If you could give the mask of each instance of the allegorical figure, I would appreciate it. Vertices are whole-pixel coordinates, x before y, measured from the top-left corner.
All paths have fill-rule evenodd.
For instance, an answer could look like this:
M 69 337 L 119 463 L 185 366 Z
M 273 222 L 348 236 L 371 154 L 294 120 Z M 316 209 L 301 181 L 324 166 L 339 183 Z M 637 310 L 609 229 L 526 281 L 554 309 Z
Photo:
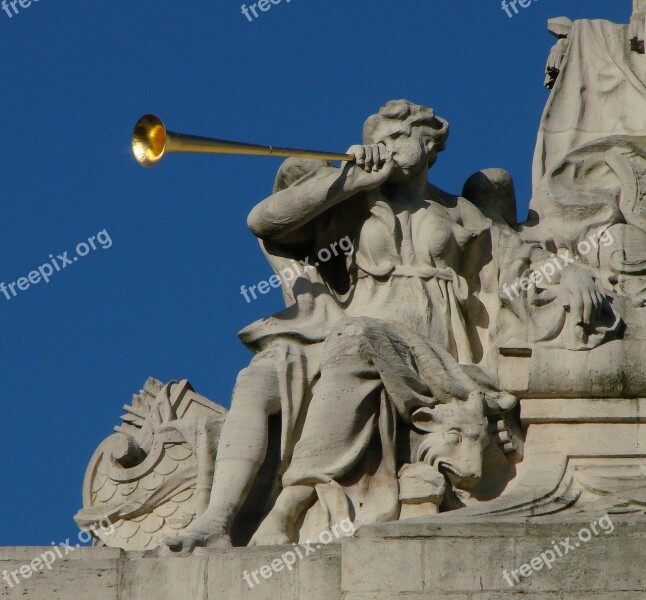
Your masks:
M 219 442 L 213 490 L 208 510 L 184 532 L 166 542 L 173 551 L 189 551 L 196 546 L 229 543 L 232 524 L 254 484 L 269 444 L 269 419 L 280 416 L 280 463 L 270 509 L 250 542 L 254 544 L 286 543 L 349 517 L 356 525 L 399 519 L 403 497 L 398 472 L 412 457 L 402 457 L 398 447 L 402 430 L 433 431 L 423 450 L 412 451 L 446 476 L 455 489 L 471 490 L 482 475 L 482 452 L 488 441 L 486 415 L 512 409 L 516 399 L 497 388 L 493 367 L 504 312 L 520 320 L 539 311 L 544 303 L 532 305 L 526 294 L 506 298 L 501 288 L 554 256 L 538 247 L 522 242 L 515 230 L 515 202 L 508 185 L 497 190 L 501 172 L 470 179 L 468 199 L 449 194 L 428 183 L 428 173 L 447 140 L 448 124 L 429 109 L 401 99 L 389 103 L 364 123 L 363 144 L 349 148 L 356 161 L 337 168 L 322 161 L 287 160 L 280 169 L 273 194 L 250 211 L 248 223 L 277 273 L 301 260 L 311 265 L 284 291 L 290 305 L 282 312 L 244 328 L 239 337 L 256 353 L 249 366 L 240 373 Z M 558 327 L 550 323 L 552 340 L 568 334 L 567 347 L 589 348 L 606 340 L 609 307 L 593 274 L 569 264 L 550 281 L 552 309 L 558 312 Z M 351 240 L 348 252 L 333 252 L 341 240 Z
M 607 289 L 631 298 L 636 306 L 646 306 L 646 259 L 643 250 L 646 245 L 646 196 L 643 191 L 646 180 L 646 57 L 644 53 L 644 32 L 646 25 L 646 1 L 633 0 L 633 12 L 630 25 L 617 24 L 604 20 L 578 20 L 573 22 L 564 17 L 549 20 L 549 31 L 559 39 L 548 60 L 548 86 L 551 90 L 542 118 L 534 157 L 533 172 L 534 187 L 529 221 L 524 228 L 524 237 L 556 252 L 568 252 L 580 262 L 602 273 Z M 588 251 L 590 238 L 601 230 L 613 239 L 613 244 Z

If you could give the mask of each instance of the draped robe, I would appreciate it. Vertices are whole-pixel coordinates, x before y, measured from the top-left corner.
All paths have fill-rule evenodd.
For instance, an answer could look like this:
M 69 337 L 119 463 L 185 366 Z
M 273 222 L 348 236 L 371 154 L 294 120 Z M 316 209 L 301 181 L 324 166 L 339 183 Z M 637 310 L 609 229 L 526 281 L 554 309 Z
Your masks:
M 489 347 L 490 309 L 499 305 L 495 262 L 491 256 L 491 221 L 467 200 L 451 196 L 430 185 L 431 198 L 415 205 L 392 204 L 375 191 L 332 208 L 310 226 L 314 233 L 310 244 L 263 243 L 263 248 L 277 274 L 287 268 L 294 271 L 298 260 L 310 256 L 309 265 L 315 265 L 317 252 L 348 235 L 354 250 L 304 270 L 295 282 L 284 290 L 286 298 L 294 301 L 286 310 L 248 326 L 240 334 L 241 340 L 257 353 L 249 368 L 274 364 L 281 379 L 281 466 L 282 486 L 309 484 L 317 489 L 319 518 L 311 533 L 351 515 L 357 523 L 397 519 L 399 509 L 396 456 L 397 422 L 411 423 L 414 409 L 453 399 L 465 399 L 472 391 L 494 388 L 492 381 L 473 364 L 482 361 Z M 365 464 L 377 454 L 377 465 Z M 365 452 L 375 445 L 381 452 Z

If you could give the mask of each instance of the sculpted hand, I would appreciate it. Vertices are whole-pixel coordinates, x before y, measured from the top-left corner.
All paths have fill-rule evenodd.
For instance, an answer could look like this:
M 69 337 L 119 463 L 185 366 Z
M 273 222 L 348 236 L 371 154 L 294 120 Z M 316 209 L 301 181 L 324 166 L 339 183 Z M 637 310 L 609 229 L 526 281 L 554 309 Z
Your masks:
M 563 304 L 570 307 L 570 311 L 576 323 L 588 325 L 597 318 L 601 311 L 605 300 L 604 296 L 599 290 L 592 275 L 582 269 L 574 267 L 569 267 L 563 271 L 560 283 L 561 298 L 563 298 Z
M 355 145 L 349 148 L 347 153 L 355 156 L 355 163 L 345 163 L 346 168 L 350 168 L 349 175 L 354 179 L 356 186 L 365 189 L 371 189 L 379 186 L 387 181 L 396 165 L 392 158 L 392 154 L 388 150 L 385 145 L 380 143 L 375 145 Z

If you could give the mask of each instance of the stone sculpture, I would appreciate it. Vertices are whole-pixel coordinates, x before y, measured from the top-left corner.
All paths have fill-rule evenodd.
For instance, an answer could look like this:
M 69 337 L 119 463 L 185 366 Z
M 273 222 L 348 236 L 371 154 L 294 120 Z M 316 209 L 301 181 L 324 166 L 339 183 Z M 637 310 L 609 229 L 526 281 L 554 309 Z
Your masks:
M 639 445 L 646 377 L 640 358 L 646 343 L 646 227 L 642 187 L 646 176 L 646 59 L 643 49 L 646 3 L 635 0 L 631 26 L 598 21 L 550 20 L 548 29 L 558 40 L 548 59 L 546 86 L 551 90 L 537 142 L 530 219 L 518 224 L 513 180 L 503 169 L 487 169 L 469 176 L 459 197 L 431 186 L 427 176 L 448 138 L 448 124 L 431 109 L 405 100 L 391 101 L 364 123 L 363 143 L 348 149 L 356 160 L 337 167 L 320 160 L 287 159 L 278 170 L 272 195 L 252 209 L 247 222 L 276 274 L 306 265 L 290 283 L 280 277 L 287 308 L 242 330 L 239 337 L 256 355 L 239 375 L 229 413 L 188 391 L 200 413 L 178 412 L 180 384 L 148 383 L 147 402 L 164 418 L 138 417 L 94 456 L 89 469 L 79 525 L 109 515 L 121 520 L 123 536 L 104 542 L 129 549 L 155 547 L 185 554 L 199 546 L 268 545 L 304 541 L 348 518 L 357 527 L 409 518 L 446 520 L 458 515 L 485 519 L 494 514 L 527 519 L 562 510 L 641 510 L 645 456 Z M 159 456 L 191 462 L 181 490 L 163 462 Z M 162 468 L 157 489 L 140 474 L 156 461 Z M 133 503 L 128 497 L 139 480 L 147 491 Z M 182 510 L 183 519 L 171 521 L 171 509 Z M 339 240 L 350 241 L 349 251 L 339 252 Z
M 428 184 L 428 171 L 445 145 L 449 125 L 427 108 L 403 100 L 390 102 L 364 124 L 364 145 L 350 148 L 357 160 L 340 168 L 317 162 L 288 159 L 280 169 L 273 195 L 250 212 L 249 223 L 277 272 L 289 261 L 307 261 L 313 266 L 284 293 L 295 300 L 284 312 L 249 326 L 240 338 L 258 354 L 238 379 L 217 460 L 211 504 L 204 515 L 167 544 L 175 551 L 190 550 L 196 545 L 229 543 L 229 532 L 264 459 L 271 416 L 281 414 L 281 443 L 275 501 L 249 543 L 274 544 L 306 539 L 347 517 L 359 524 L 396 520 L 403 513 L 397 472 L 416 461 L 400 456 L 399 440 L 411 457 L 416 453 L 416 416 L 440 403 L 470 407 L 480 425 L 486 411 L 493 416 L 511 410 L 517 400 L 495 381 L 496 339 L 501 321 L 540 312 L 523 296 L 513 303 L 501 301 L 501 285 L 519 276 L 519 265 L 508 257 L 523 252 L 523 267 L 554 259 L 552 254 L 523 242 L 503 215 L 510 215 L 505 203 L 515 202 L 504 172 L 487 172 L 471 178 L 468 189 L 473 201 L 447 194 Z M 555 283 L 552 297 L 560 299 L 561 325 L 551 336 L 583 346 L 602 344 L 611 330 L 602 323 L 617 323 L 592 274 L 570 264 Z M 456 487 L 473 488 L 480 478 L 485 438 L 482 425 L 468 434 L 455 428 L 441 434 L 466 446 L 470 468 L 466 474 L 447 460 L 434 465 Z M 402 491 L 405 500 L 438 499 L 426 509 L 432 514 L 444 499 L 428 476 L 417 472 L 418 488 L 425 480 L 427 492 L 414 497 Z M 347 235 L 353 242 L 353 252 L 316 265 L 322 250 Z M 487 204 L 490 187 L 501 186 L 503 205 Z M 465 428 L 472 421 L 461 408 Z M 415 472 L 410 466 L 404 471 L 409 481 Z M 573 333 L 577 327 L 587 332 L 583 337 Z M 566 316 L 564 304 L 573 308 Z M 487 217 L 477 204 L 486 206 Z
M 109 533 L 100 528 L 92 529 L 96 542 L 129 550 L 144 550 L 156 548 L 165 536 L 186 527 L 205 510 L 210 495 L 216 447 L 226 410 L 195 393 L 187 381 L 164 384 L 150 377 L 140 392 L 133 397 L 132 404 L 123 408 L 128 412 L 122 418 L 122 425 L 115 428 L 116 432 L 99 445 L 88 466 L 83 489 L 83 509 L 74 517 L 80 528 L 89 529 L 103 519 L 109 520 L 114 526 Z
M 646 224 L 643 191 L 646 168 L 646 71 L 643 46 L 646 5 L 642 0 L 635 0 L 630 27 L 601 20 L 580 20 L 573 23 L 564 17 L 550 21 L 549 30 L 560 39 L 548 59 L 547 71 L 552 89 L 540 126 L 533 167 L 534 189 L 529 222 L 525 224 L 525 239 L 535 241 L 554 251 L 568 251 L 582 263 L 595 269 L 605 280 L 607 287 L 632 298 L 639 304 L 645 303 L 646 278 Z M 584 253 L 576 249 L 594 233 L 607 230 L 615 242 L 611 246 Z

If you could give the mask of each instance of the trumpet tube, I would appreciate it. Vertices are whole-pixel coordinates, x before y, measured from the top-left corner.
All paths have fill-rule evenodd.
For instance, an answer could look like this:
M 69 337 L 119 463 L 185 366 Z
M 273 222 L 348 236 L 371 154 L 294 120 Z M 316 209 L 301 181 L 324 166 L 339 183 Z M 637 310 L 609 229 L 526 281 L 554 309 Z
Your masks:
M 311 158 L 329 160 L 354 161 L 354 156 L 350 154 L 325 152 L 279 147 L 258 145 L 205 137 L 184 134 L 168 131 L 159 117 L 149 114 L 142 117 L 135 125 L 132 137 L 132 147 L 134 155 L 139 164 L 145 167 L 152 167 L 167 153 L 200 153 L 290 157 Z

